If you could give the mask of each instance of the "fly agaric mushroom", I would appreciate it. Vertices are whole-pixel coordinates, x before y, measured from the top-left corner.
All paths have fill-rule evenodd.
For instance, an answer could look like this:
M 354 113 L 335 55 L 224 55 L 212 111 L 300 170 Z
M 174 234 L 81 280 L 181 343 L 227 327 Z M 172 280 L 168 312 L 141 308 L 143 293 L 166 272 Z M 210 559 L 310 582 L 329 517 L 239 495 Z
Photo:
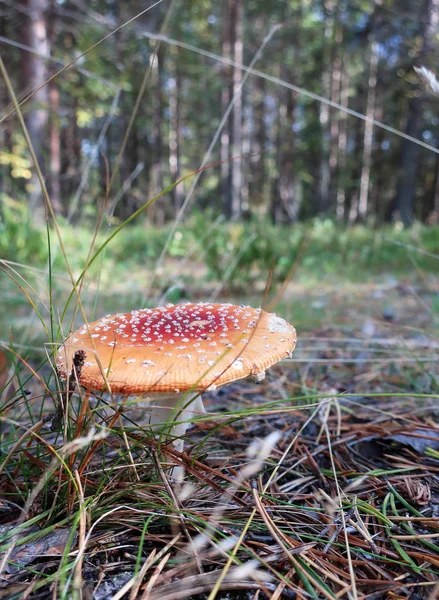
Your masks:
M 119 394 L 145 396 L 155 405 L 151 408 L 150 423 L 155 429 L 167 423 L 171 415 L 176 423 L 172 429 L 172 435 L 178 439 L 174 443 L 177 450 L 183 451 L 183 436 L 194 414 L 205 412 L 200 393 L 251 375 L 259 382 L 265 378 L 265 369 L 291 355 L 296 343 L 296 330 L 282 318 L 259 309 L 228 304 L 185 303 L 156 308 L 135 310 L 130 313 L 108 315 L 97 321 L 84 325 L 71 335 L 59 349 L 56 362 L 61 378 L 67 378 L 70 374 L 75 353 L 81 349 L 87 354 L 78 381 L 89 391 L 108 391 Z M 190 400 L 190 392 L 197 392 L 194 402 Z

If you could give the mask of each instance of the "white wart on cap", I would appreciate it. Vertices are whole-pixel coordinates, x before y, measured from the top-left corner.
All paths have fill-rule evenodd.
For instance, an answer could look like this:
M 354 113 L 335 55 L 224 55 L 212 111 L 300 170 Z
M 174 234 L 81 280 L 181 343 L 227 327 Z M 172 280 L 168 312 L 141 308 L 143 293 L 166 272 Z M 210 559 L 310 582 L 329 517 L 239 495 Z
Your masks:
M 266 368 L 291 355 L 296 343 L 296 333 L 294 327 L 274 314 L 250 307 L 227 304 L 186 303 L 155 308 L 135 310 L 130 313 L 108 315 L 97 321 L 84 325 L 69 337 L 60 348 L 57 355 L 57 367 L 62 377 L 67 378 L 71 372 L 73 356 L 77 350 L 85 350 L 86 356 L 79 382 L 89 390 L 105 390 L 109 386 L 114 393 L 131 394 L 142 394 L 160 392 L 182 392 L 186 390 L 206 390 L 252 375 L 261 380 Z

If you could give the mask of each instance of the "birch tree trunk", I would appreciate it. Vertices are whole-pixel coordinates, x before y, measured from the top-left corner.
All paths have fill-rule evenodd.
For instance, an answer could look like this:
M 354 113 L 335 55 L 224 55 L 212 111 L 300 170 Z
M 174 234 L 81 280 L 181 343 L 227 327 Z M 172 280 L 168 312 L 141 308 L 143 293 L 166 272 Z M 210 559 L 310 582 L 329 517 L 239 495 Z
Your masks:
M 329 157 L 329 177 L 327 195 L 327 204 L 332 213 L 332 207 L 336 204 L 337 183 L 340 136 L 340 121 L 342 117 L 339 110 L 331 107 L 329 109 L 329 132 L 330 136 Z M 332 48 L 331 81 L 331 101 L 340 105 L 340 99 L 342 80 L 342 61 L 343 33 L 343 26 L 341 22 L 341 2 L 338 0 L 335 12 Z
M 223 212 L 229 219 L 231 215 L 231 182 L 230 177 L 231 173 L 230 156 L 230 149 L 231 127 L 229 119 L 222 130 L 221 137 L 220 157 L 221 163 L 220 167 L 221 179 L 221 189 Z M 230 60 L 232 56 L 232 47 L 231 12 L 231 5 L 229 0 L 223 2 L 222 41 L 222 55 L 226 60 Z M 232 67 L 224 62 L 222 71 L 223 83 L 221 94 L 221 113 L 224 115 L 229 105 L 232 95 Z
M 368 206 L 370 175 L 371 165 L 373 134 L 374 127 L 372 121 L 374 117 L 376 93 L 377 76 L 378 60 L 378 45 L 374 39 L 371 43 L 370 54 L 370 62 L 368 86 L 366 114 L 367 120 L 365 121 L 363 147 L 363 156 L 358 207 L 358 218 L 365 221 L 368 211 Z
M 240 218 L 241 214 L 242 161 L 242 133 L 243 109 L 241 83 L 242 73 L 240 67 L 233 67 L 233 93 L 234 103 L 232 117 L 232 142 L 231 183 L 231 219 L 236 220 Z M 243 64 L 243 5 L 242 0 L 232 0 L 231 23 L 234 31 L 233 60 L 239 64 Z
M 347 173 L 347 150 L 348 128 L 348 116 L 346 112 L 341 112 L 339 116 L 338 154 L 338 167 L 337 182 L 336 205 L 336 219 L 341 222 L 345 221 L 346 211 L 346 187 L 348 178 Z M 340 92 L 340 103 L 343 107 L 348 108 L 349 100 L 349 63 L 347 53 L 343 58 L 341 83 Z
M 330 120 L 330 110 L 328 104 L 321 102 L 319 119 L 321 127 L 321 148 L 319 198 L 319 211 L 324 212 L 328 211 L 330 199 L 329 191 L 331 171 L 330 164 Z M 331 12 L 326 16 L 325 25 L 325 38 L 326 42 L 324 48 L 322 82 L 323 96 L 329 99 L 331 96 L 331 77 L 332 73 L 331 60 L 331 41 L 333 37 L 334 23 L 334 18 Z
M 153 163 L 151 169 L 150 190 L 149 197 L 151 198 L 157 195 L 163 188 L 163 159 L 162 136 L 162 126 L 164 107 L 161 77 L 161 67 L 162 55 L 159 51 L 157 54 L 151 56 L 152 66 L 152 75 L 151 79 L 154 89 L 155 104 L 152 121 L 153 141 Z M 166 216 L 165 207 L 163 203 L 163 199 L 161 199 L 153 204 L 155 221 L 159 226 L 164 225 Z
M 178 52 L 178 48 L 170 48 L 169 72 L 170 76 L 168 83 L 169 93 L 169 165 L 172 182 L 174 182 L 181 177 L 180 152 L 182 133 L 181 129 L 180 96 L 181 79 L 178 64 L 179 57 Z M 172 193 L 175 213 L 179 213 L 183 200 L 183 184 L 179 184 L 173 189 Z

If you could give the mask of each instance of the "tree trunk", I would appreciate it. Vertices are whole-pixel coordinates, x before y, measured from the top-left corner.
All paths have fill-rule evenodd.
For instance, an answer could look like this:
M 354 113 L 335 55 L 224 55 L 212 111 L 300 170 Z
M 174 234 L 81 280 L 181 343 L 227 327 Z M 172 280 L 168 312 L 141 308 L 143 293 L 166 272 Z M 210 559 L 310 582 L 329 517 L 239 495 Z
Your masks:
M 151 56 L 152 66 L 152 81 L 154 85 L 154 91 L 155 103 L 152 121 L 153 141 L 153 152 L 154 160 L 151 170 L 150 189 L 149 198 L 152 198 L 161 192 L 164 186 L 163 175 L 163 156 L 162 133 L 162 127 L 164 108 L 161 71 L 162 53 L 160 52 L 155 55 Z M 165 224 L 166 216 L 166 212 L 164 202 L 164 198 L 160 198 L 157 202 L 153 204 L 153 210 L 156 224 L 160 226 Z
M 180 109 L 180 98 L 181 78 L 179 70 L 179 55 L 177 46 L 170 49 L 170 58 L 168 70 L 170 76 L 168 81 L 169 95 L 169 164 L 171 179 L 173 183 L 181 177 L 180 152 L 182 135 L 182 129 Z M 172 192 L 175 214 L 178 214 L 183 202 L 183 184 L 179 184 L 174 188 Z
M 340 112 L 339 119 L 338 152 L 338 168 L 337 181 L 336 204 L 336 219 L 341 222 L 345 221 L 346 205 L 347 168 L 347 149 L 348 127 L 348 116 L 346 112 Z M 349 63 L 347 53 L 343 58 L 341 83 L 340 92 L 340 103 L 343 107 L 348 108 L 349 98 Z
M 252 125 L 252 112 L 251 107 L 248 101 L 247 95 L 243 95 L 243 117 L 242 150 L 243 157 L 242 164 L 242 181 L 240 190 L 241 194 L 241 213 L 244 218 L 249 218 L 251 214 L 249 191 L 249 170 L 248 168 L 251 145 Z
M 51 203 L 55 213 L 62 214 L 60 178 L 61 168 L 60 109 L 60 98 L 57 80 L 52 80 L 48 85 L 49 114 L 48 127 L 48 133 L 50 164 L 49 190 Z M 48 17 L 48 36 L 52 55 L 56 37 L 55 30 L 56 10 L 54 0 L 51 0 L 49 16 Z M 55 73 L 56 68 L 53 63 L 49 70 L 51 76 Z M 64 210 L 65 214 L 68 211 Z
M 385 136 L 385 131 L 381 128 L 377 128 L 374 136 L 372 157 L 373 155 L 373 163 L 375 167 L 373 170 L 374 176 L 370 190 L 369 196 L 374 218 L 375 227 L 383 226 L 385 220 L 386 208 L 389 198 L 389 184 L 387 170 L 382 166 L 386 164 L 386 158 L 382 146 Z M 384 108 L 383 103 L 385 94 L 381 85 L 376 91 L 376 95 L 374 116 L 376 120 L 382 122 L 384 119 Z
M 370 64 L 368 85 L 366 115 L 367 119 L 364 126 L 363 157 L 360 185 L 360 192 L 358 206 L 358 219 L 365 220 L 367 216 L 371 165 L 373 136 L 373 123 L 371 122 L 374 118 L 377 79 L 378 57 L 378 44 L 372 39 L 370 53 Z
M 65 201 L 72 198 L 77 191 L 79 185 L 81 180 L 81 136 L 78 125 L 77 120 L 78 100 L 76 96 L 72 96 L 68 105 L 63 105 L 66 112 L 66 126 L 60 131 L 61 137 L 61 194 Z M 72 221 L 79 220 L 80 214 L 79 206 L 81 201 L 79 198 L 78 207 L 73 207 L 69 204 L 67 213 L 74 209 L 76 214 L 70 216 Z M 107 176 L 101 172 L 106 170 L 102 166 L 104 162 L 101 153 L 99 162 L 101 179 L 104 181 L 103 190 L 105 190 Z M 79 82 L 80 77 L 78 73 Z
M 2 124 L 0 128 L 0 153 L 6 152 L 11 156 L 13 153 L 13 131 L 14 123 L 13 119 L 6 119 Z M 0 193 L 4 193 L 6 196 L 12 194 L 12 171 L 11 164 L 0 164 Z M 6 15 L 0 11 L 0 34 L 4 37 L 9 37 L 10 33 L 8 30 L 9 23 Z M 2 107 L 8 106 L 10 102 L 10 98 L 6 86 L 2 85 L 0 88 L 0 102 Z M 8 53 L 4 53 L 3 59 L 7 72 L 11 72 L 11 57 Z M 1 219 L 3 205 L 4 203 L 0 202 L 0 217 Z
M 230 118 L 225 125 L 221 134 L 221 149 L 220 154 L 221 164 L 220 168 L 221 174 L 221 191 L 223 206 L 223 212 L 227 218 L 231 218 L 231 175 L 230 152 L 231 129 Z M 223 2 L 222 41 L 222 55 L 226 60 L 230 60 L 232 55 L 231 52 L 233 40 L 231 26 L 231 4 L 229 0 Z M 224 62 L 222 71 L 223 77 L 223 84 L 221 94 L 221 108 L 222 114 L 225 114 L 231 100 L 232 94 L 232 67 Z
M 400 173 L 395 202 L 401 220 L 405 227 L 409 227 L 413 220 L 416 184 L 419 162 L 420 146 L 408 140 L 402 140 L 400 167 Z M 431 38 L 435 33 L 438 21 L 439 0 L 426 0 L 421 5 L 419 16 L 419 29 L 418 36 L 421 41 L 419 54 L 416 58 L 416 64 L 423 65 L 425 60 L 429 53 Z M 410 136 L 418 138 L 421 133 L 423 102 L 419 89 L 417 89 L 409 101 L 408 108 L 408 115 L 405 133 Z
M 339 109 L 329 107 L 329 131 L 330 135 L 329 152 L 329 176 L 327 198 L 327 203 L 328 207 L 331 211 L 336 202 L 337 178 L 338 173 L 340 122 L 342 117 Z M 333 31 L 332 50 L 331 79 L 331 101 L 340 105 L 340 99 L 342 80 L 342 59 L 343 37 L 343 26 L 341 22 L 341 2 L 338 0 L 335 12 Z
M 231 189 L 231 220 L 237 220 L 241 215 L 242 160 L 242 90 L 240 89 L 242 74 L 240 67 L 233 67 L 233 91 L 234 103 L 232 115 L 232 136 Z M 231 5 L 231 23 L 234 31 L 233 58 L 236 63 L 243 64 L 243 5 L 242 0 L 232 0 Z
M 435 179 L 434 190 L 433 207 L 432 220 L 431 218 L 432 223 L 439 224 L 439 156 L 437 154 L 435 164 Z
M 274 164 L 275 168 L 271 169 L 273 178 L 270 182 L 270 214 L 273 224 L 280 224 L 283 220 L 283 212 L 282 203 L 279 191 L 279 185 L 281 157 L 281 131 L 282 127 L 281 118 L 281 102 L 280 97 L 277 93 L 273 98 L 273 106 L 270 118 L 272 125 L 269 132 L 270 141 L 269 146 L 275 157 Z M 279 64 L 276 76 L 281 77 L 281 72 L 282 68 Z
M 351 181 L 354 183 L 349 188 L 348 203 L 348 223 L 351 224 L 355 223 L 358 219 L 359 201 L 359 189 L 355 182 L 360 181 L 361 175 L 361 164 L 360 160 L 362 144 L 364 136 L 363 121 L 359 119 L 355 119 L 353 123 L 354 130 L 353 135 L 353 145 L 352 154 L 355 158 L 353 167 L 350 174 Z
M 32 48 L 40 55 L 49 57 L 49 47 L 47 21 L 47 13 L 49 5 L 49 0 L 23 0 L 23 7 L 21 36 L 23 44 Z M 26 117 L 26 124 L 39 165 L 44 174 L 43 156 L 45 135 L 48 118 L 48 88 L 44 85 L 26 104 L 24 110 Z M 48 76 L 45 59 L 36 54 L 23 52 L 21 64 L 22 84 L 24 88 L 31 90 L 38 89 L 46 80 Z M 42 218 L 44 202 L 38 178 L 34 168 L 31 183 L 30 207 L 36 211 L 36 219 Z
M 319 199 L 319 212 L 328 212 L 330 204 L 330 190 L 329 190 L 331 174 L 330 161 L 330 146 L 329 142 L 330 138 L 330 110 L 328 104 L 321 102 L 319 119 L 321 127 L 321 149 L 320 172 Z M 331 76 L 332 72 L 331 57 L 331 41 L 333 37 L 334 25 L 334 18 L 332 13 L 326 14 L 325 25 L 325 38 L 326 42 L 324 46 L 323 57 L 323 70 L 322 81 L 323 95 L 326 99 L 331 97 Z
M 281 201 L 282 211 L 291 224 L 297 221 L 300 206 L 299 201 L 296 195 L 296 187 L 294 167 L 295 151 L 294 119 L 295 105 L 295 93 L 287 89 L 283 88 L 280 92 L 279 117 L 279 141 L 278 168 L 279 172 L 278 185 L 278 193 Z M 283 65 L 281 68 L 281 78 L 287 80 L 288 76 L 287 69 Z
M 265 167 L 265 147 L 266 137 L 265 114 L 265 97 L 266 91 L 265 80 L 262 78 L 256 78 L 254 83 L 255 85 L 253 96 L 255 102 L 253 111 L 254 127 L 253 135 L 251 141 L 251 155 L 250 160 L 251 170 L 250 189 L 249 193 L 252 200 L 252 204 L 256 206 L 262 205 L 264 201 Z

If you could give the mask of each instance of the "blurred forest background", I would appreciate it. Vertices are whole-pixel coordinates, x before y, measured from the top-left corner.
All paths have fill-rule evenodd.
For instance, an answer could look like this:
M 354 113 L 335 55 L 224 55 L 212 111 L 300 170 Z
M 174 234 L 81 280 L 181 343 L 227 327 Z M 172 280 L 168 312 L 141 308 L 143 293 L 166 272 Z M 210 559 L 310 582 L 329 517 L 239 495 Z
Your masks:
M 427 68 L 434 81 L 439 62 L 439 0 L 224 0 L 220 2 L 167 0 L 119 2 L 115 0 L 0 0 L 0 46 L 2 61 L 0 152 L 0 259 L 46 270 L 49 263 L 60 276 L 71 270 L 78 274 L 88 268 L 90 247 L 106 249 L 88 272 L 96 289 L 107 281 L 124 292 L 133 289 L 141 295 L 121 302 L 124 307 L 158 301 L 166 288 L 197 288 L 200 299 L 210 293 L 225 298 L 232 290 L 260 293 L 270 276 L 274 283 L 299 278 L 364 280 L 366 272 L 402 277 L 416 269 L 437 273 L 439 202 L 439 95 L 421 79 L 416 67 Z M 16 94 L 53 207 L 58 233 L 47 242 L 44 194 L 11 94 Z M 11 303 L 16 306 L 16 293 L 10 292 Z M 13 284 L 5 277 L 4 290 Z
M 407 226 L 416 220 L 436 222 L 439 211 L 438 154 L 425 146 L 438 147 L 438 99 L 424 90 L 413 66 L 438 67 L 439 0 L 244 0 L 162 2 L 125 26 L 82 57 L 82 52 L 153 4 L 139 1 L 95 0 L 0 0 L 0 40 L 2 57 L 19 100 L 40 88 L 22 108 L 56 214 L 74 221 L 95 216 L 108 192 L 108 180 L 113 181 L 107 211 L 116 220 L 126 219 L 137 208 L 187 172 L 198 169 L 216 132 L 220 135 L 206 161 L 214 165 L 202 173 L 191 206 L 233 220 L 267 217 L 274 223 L 293 223 L 320 215 L 348 224 L 369 220 L 377 225 L 397 219 Z M 35 218 L 44 202 L 22 131 L 12 114 L 1 123 L 0 153 L 2 206 L 21 199 L 30 202 Z M 159 226 L 174 219 L 184 202 L 190 180 L 147 209 L 149 221 Z M 3 117 L 13 108 L 6 87 L 2 84 Z M 59 69 L 77 59 L 76 64 L 43 86 Z M 392 128 L 425 143 L 423 147 L 387 129 Z M 140 92 L 146 71 L 150 70 L 146 91 Z M 253 62 L 255 71 L 247 75 L 244 66 Z M 282 25 L 266 39 L 273 25 Z M 372 120 L 384 123 L 388 128 L 373 125 Z M 132 130 L 123 142 L 132 118 Z

